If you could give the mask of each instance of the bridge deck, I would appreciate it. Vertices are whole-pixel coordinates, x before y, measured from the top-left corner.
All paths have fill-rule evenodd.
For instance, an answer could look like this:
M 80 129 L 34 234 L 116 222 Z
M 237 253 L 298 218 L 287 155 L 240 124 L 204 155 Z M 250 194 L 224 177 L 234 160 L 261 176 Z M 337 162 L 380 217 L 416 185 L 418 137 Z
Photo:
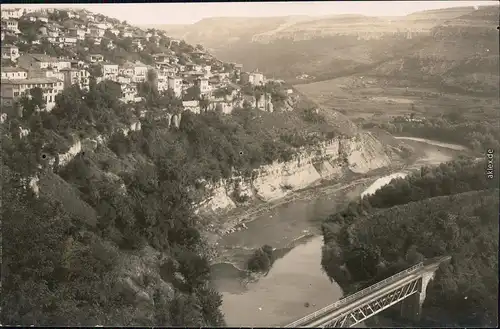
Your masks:
M 408 282 L 418 279 L 420 274 L 429 270 L 428 267 L 433 268 L 437 266 L 442 262 L 450 259 L 451 257 L 445 256 L 447 257 L 439 257 L 424 261 L 379 282 L 354 294 L 348 296 L 338 301 L 287 325 L 285 328 L 302 327 L 311 324 L 318 325 L 317 321 L 326 317 L 342 309 L 346 310 L 346 311 L 359 305 L 360 302 L 371 300 L 381 294 L 385 292 Z

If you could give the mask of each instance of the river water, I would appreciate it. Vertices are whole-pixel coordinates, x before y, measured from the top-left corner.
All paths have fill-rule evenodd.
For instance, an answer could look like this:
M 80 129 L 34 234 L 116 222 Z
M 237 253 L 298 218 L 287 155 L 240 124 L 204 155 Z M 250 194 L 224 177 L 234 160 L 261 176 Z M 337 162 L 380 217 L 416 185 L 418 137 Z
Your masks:
M 321 248 L 323 243 L 320 230 L 320 226 L 322 219 L 340 209 L 349 201 L 358 199 L 362 195 L 371 194 L 394 178 L 406 176 L 410 171 L 415 170 L 424 165 L 434 165 L 451 160 L 462 147 L 458 145 L 451 145 L 435 141 L 409 138 L 406 142 L 423 150 L 425 155 L 406 170 L 382 177 L 373 177 L 372 185 L 362 184 L 351 184 L 332 193 L 307 200 L 298 200 L 279 206 L 260 216 L 247 224 L 247 229 L 227 235 L 219 241 L 220 247 L 225 251 L 227 263 L 216 264 L 212 266 L 212 275 L 214 284 L 223 297 L 222 309 L 228 326 L 282 326 L 328 305 L 342 298 L 342 290 L 335 282 L 331 282 L 321 268 Z M 274 247 L 279 258 L 266 275 L 257 279 L 249 277 L 243 269 L 246 261 L 253 251 L 266 243 Z
M 363 198 L 366 196 L 374 194 L 376 191 L 385 185 L 389 184 L 393 179 L 402 178 L 407 177 L 408 173 L 399 172 L 386 176 L 382 177 L 378 179 L 371 185 L 365 190 L 361 193 L 361 198 Z

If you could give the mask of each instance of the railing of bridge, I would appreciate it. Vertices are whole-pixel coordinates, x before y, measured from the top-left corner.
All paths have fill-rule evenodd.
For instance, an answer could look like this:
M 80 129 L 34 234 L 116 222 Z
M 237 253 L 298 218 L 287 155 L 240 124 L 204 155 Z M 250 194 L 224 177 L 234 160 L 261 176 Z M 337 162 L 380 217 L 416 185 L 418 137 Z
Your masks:
M 346 297 L 315 312 L 310 314 L 287 325 L 285 328 L 292 328 L 311 320 L 316 318 L 321 315 L 327 314 L 332 311 L 354 300 L 364 296 L 382 287 L 390 282 L 394 281 L 394 282 L 401 278 L 418 269 L 424 267 L 424 263 L 422 262 L 383 280 L 375 284 L 357 292 Z

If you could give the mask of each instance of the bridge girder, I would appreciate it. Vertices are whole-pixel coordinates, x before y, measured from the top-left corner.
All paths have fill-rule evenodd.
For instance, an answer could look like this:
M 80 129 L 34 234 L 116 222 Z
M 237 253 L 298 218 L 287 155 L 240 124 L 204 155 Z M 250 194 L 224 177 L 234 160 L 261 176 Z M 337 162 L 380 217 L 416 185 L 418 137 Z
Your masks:
M 418 277 L 418 278 L 390 291 L 376 299 L 368 301 L 365 303 L 343 314 L 334 317 L 316 326 L 326 328 L 351 327 L 388 308 L 402 301 L 411 295 L 419 292 L 422 281 L 422 277 Z
M 364 289 L 346 297 L 317 311 L 303 317 L 285 326 L 285 328 L 310 327 L 351 327 L 405 299 L 412 295 L 426 290 L 428 281 L 424 281 L 425 273 L 435 272 L 441 263 L 449 261 L 452 256 L 443 256 L 426 260 Z M 411 302 L 408 306 L 414 305 L 418 308 L 421 307 L 419 295 L 418 301 Z M 414 310 L 417 316 L 421 313 L 417 310 Z M 401 310 L 403 313 L 406 309 Z M 420 304 L 412 304 L 416 302 Z

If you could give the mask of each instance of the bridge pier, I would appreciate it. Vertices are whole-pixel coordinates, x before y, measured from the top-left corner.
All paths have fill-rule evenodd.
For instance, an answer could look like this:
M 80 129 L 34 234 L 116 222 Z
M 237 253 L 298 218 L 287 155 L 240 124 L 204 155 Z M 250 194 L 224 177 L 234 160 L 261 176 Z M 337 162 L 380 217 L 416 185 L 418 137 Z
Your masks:
M 435 272 L 433 271 L 424 273 L 420 281 L 418 292 L 410 296 L 409 296 L 400 303 L 400 313 L 401 317 L 405 318 L 411 321 L 417 322 L 420 321 L 422 310 L 422 306 L 425 300 L 427 287 L 430 281 L 434 278 Z

